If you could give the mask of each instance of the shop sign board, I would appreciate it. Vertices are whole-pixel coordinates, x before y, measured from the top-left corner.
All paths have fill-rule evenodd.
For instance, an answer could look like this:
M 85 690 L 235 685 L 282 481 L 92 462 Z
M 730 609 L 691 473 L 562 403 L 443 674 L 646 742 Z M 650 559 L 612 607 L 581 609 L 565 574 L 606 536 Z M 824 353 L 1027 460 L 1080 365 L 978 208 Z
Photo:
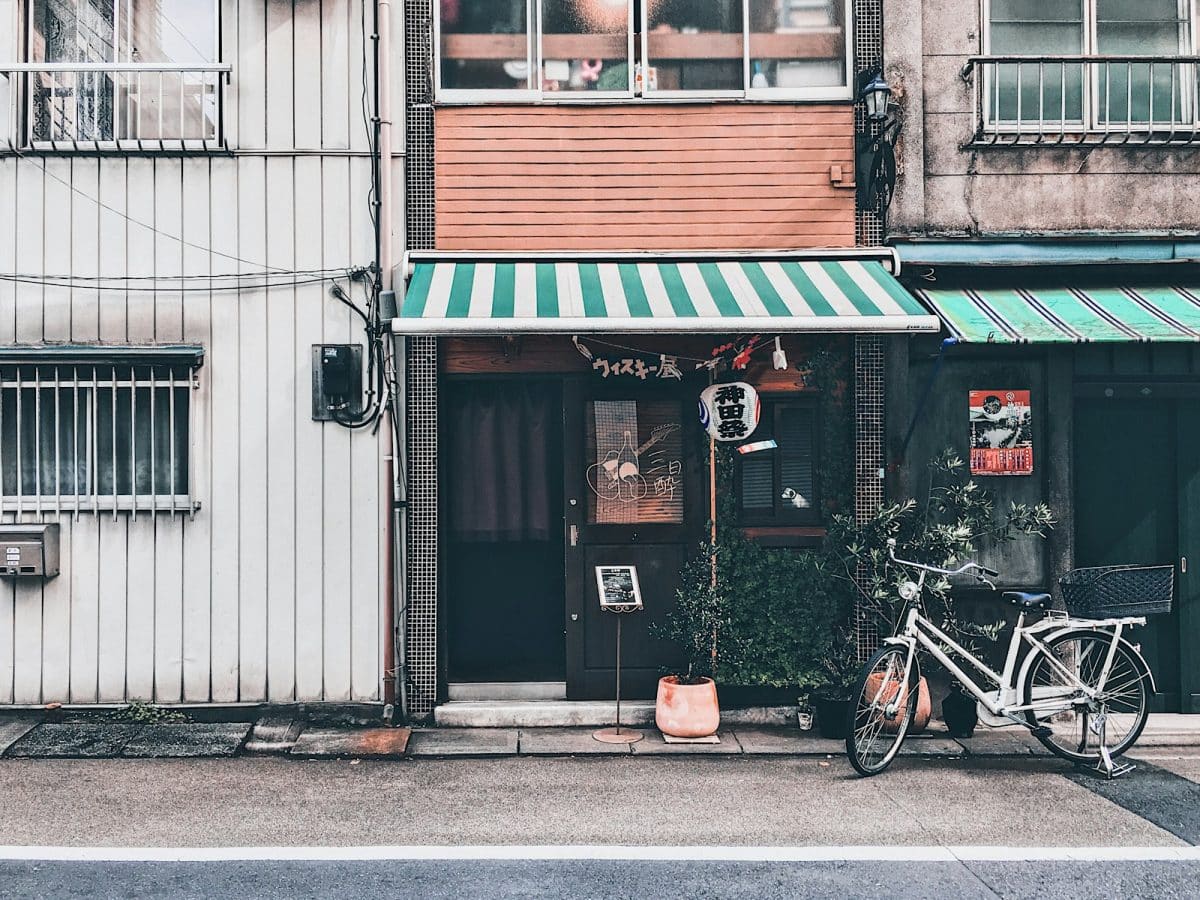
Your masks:
M 1031 392 L 1027 390 L 971 390 L 969 394 L 970 443 L 970 472 L 974 475 L 1028 475 L 1033 473 L 1033 454 L 1031 400 Z
M 710 385 L 700 395 L 700 415 L 701 423 L 709 435 L 719 441 L 741 441 L 751 436 L 757 427 L 761 411 L 761 406 L 756 390 L 749 384 L 742 382 Z
M 641 610 L 643 605 L 635 566 L 596 566 L 595 570 L 601 608 L 616 611 Z

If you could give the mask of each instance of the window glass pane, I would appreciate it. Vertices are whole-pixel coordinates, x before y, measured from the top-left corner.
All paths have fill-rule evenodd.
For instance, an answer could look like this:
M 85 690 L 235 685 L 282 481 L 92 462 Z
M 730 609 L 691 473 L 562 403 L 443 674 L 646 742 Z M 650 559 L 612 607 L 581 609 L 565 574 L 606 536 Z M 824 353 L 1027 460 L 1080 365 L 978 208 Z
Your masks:
M 173 392 L 167 367 L 141 368 L 43 365 L 0 367 L 0 498 L 10 502 L 16 497 L 86 498 L 88 507 L 112 508 L 114 492 L 124 506 L 132 492 L 140 496 L 139 505 L 151 505 L 150 495 L 187 495 L 189 490 L 189 409 L 191 390 L 187 369 L 176 369 Z M 139 384 L 131 389 L 130 378 L 135 373 Z
M 120 0 L 120 52 L 122 60 L 149 63 L 211 63 L 217 61 L 216 13 L 211 0 Z
M 741 468 L 741 506 L 743 511 L 763 515 L 773 515 L 776 495 L 775 474 L 775 460 L 777 451 L 764 451 L 739 457 Z M 773 412 L 769 408 L 764 410 L 759 424 L 751 440 L 756 441 L 774 439 Z
M 845 0 L 750 0 L 750 33 L 751 87 L 794 89 L 846 85 Z
M 526 0 L 440 0 L 440 54 L 441 86 L 448 89 L 521 90 L 530 88 L 529 43 L 527 5 Z
M 648 64 L 655 72 L 647 80 L 647 90 L 723 91 L 744 89 L 744 51 L 742 5 L 740 0 L 648 0 Z
M 111 77 L 102 73 L 39 73 L 31 76 L 32 102 L 31 117 L 34 140 L 111 140 L 113 89 Z M 31 41 L 28 58 L 34 62 L 116 62 L 114 7 L 112 0 L 34 0 L 31 9 Z
M 1183 120 L 1184 85 L 1192 73 L 1172 64 L 1114 62 L 1099 69 L 1098 110 L 1100 122 L 1166 122 Z M 1171 55 L 1186 52 L 1190 44 L 1188 21 L 1177 0 L 1097 0 L 1097 51 L 1103 54 L 1118 55 Z
M 629 53 L 630 7 L 628 0 L 542 0 L 542 86 L 543 90 L 574 91 L 598 90 L 609 91 L 629 91 Z
M 593 524 L 682 523 L 684 512 L 682 405 L 675 401 L 614 400 L 588 403 L 586 429 L 586 448 L 588 499 L 588 522 Z
M 1083 114 L 1083 66 L 1077 63 L 999 64 L 985 72 L 986 106 L 989 118 L 1007 122 L 1080 121 Z M 1080 0 L 993 0 L 989 50 L 994 55 L 1077 55 L 1083 52 L 1083 8 Z
M 779 411 L 779 446 L 781 475 L 780 494 L 785 509 L 801 510 L 813 508 L 815 500 L 815 485 L 813 459 L 814 427 L 814 412 L 811 408 L 785 407 Z

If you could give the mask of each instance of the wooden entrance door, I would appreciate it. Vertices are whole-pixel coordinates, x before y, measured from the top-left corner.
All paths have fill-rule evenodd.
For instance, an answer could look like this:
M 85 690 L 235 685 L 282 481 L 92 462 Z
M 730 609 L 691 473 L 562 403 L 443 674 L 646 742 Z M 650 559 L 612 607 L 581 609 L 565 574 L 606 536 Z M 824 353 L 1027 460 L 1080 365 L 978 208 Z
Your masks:
M 1141 644 L 1160 690 L 1154 705 L 1155 711 L 1200 712 L 1200 690 L 1196 670 L 1196 574 L 1182 572 L 1181 560 L 1191 555 L 1191 566 L 1200 565 L 1194 546 L 1200 537 L 1200 405 L 1194 401 L 1149 400 L 1145 401 L 1079 400 L 1075 415 L 1075 504 L 1076 566 L 1094 566 L 1119 564 L 1176 565 L 1176 596 L 1172 614 L 1152 617 L 1145 628 L 1133 633 L 1132 642 Z
M 615 696 L 615 618 L 600 609 L 594 567 L 601 565 L 636 565 L 645 610 L 623 616 L 622 698 L 653 698 L 661 668 L 677 663 L 677 649 L 651 635 L 652 623 L 661 622 L 674 604 L 682 567 L 689 553 L 694 553 L 702 536 L 707 488 L 706 441 L 701 437 L 693 392 L 679 382 L 664 390 L 637 382 L 622 391 L 580 380 L 569 384 L 565 393 L 564 437 L 567 689 L 569 699 L 607 699 Z

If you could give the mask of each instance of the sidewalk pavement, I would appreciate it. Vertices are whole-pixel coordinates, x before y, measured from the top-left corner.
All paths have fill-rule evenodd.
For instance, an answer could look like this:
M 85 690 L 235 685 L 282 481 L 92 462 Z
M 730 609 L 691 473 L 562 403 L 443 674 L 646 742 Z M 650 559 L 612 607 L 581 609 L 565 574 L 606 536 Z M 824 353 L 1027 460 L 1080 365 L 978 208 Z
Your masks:
M 832 757 L 844 754 L 844 743 L 794 726 L 730 725 L 718 731 L 719 743 L 668 743 L 653 726 L 636 726 L 643 739 L 631 744 L 602 743 L 593 738 L 594 727 L 487 728 L 419 728 L 310 726 L 302 719 L 272 712 L 255 722 L 138 722 L 94 715 L 48 721 L 41 712 L 0 712 L 0 758 L 160 758 L 277 755 L 298 759 L 387 759 L 630 755 L 635 756 L 761 756 Z M 996 729 L 979 727 L 971 738 L 952 738 L 937 721 L 925 733 L 909 737 L 902 748 L 901 755 L 942 758 L 1044 756 L 1049 754 L 1026 730 L 1018 726 Z M 1132 755 L 1173 756 L 1200 756 L 1200 716 L 1153 714 Z

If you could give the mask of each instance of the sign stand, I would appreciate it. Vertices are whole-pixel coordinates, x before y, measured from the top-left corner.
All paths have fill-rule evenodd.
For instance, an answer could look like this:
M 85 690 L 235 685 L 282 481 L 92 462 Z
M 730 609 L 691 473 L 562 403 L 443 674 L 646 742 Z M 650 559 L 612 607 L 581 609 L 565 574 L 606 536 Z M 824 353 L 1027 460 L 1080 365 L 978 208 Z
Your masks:
M 643 739 L 643 734 L 639 731 L 622 728 L 620 717 L 620 684 L 621 662 L 621 632 L 622 614 L 639 610 L 641 606 L 629 606 L 624 608 L 616 606 L 603 606 L 607 611 L 617 614 L 616 647 L 616 725 L 612 728 L 601 729 L 593 733 L 593 738 L 599 742 L 618 744 L 630 744 L 635 743 Z

